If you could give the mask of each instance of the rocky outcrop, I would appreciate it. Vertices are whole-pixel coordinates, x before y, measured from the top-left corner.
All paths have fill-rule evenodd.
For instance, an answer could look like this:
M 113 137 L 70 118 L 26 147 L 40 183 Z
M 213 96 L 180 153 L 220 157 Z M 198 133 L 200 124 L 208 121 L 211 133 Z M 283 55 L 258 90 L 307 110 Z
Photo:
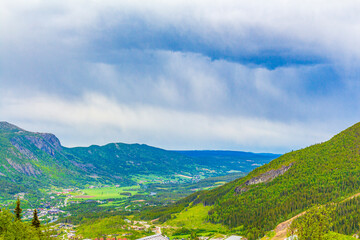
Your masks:
M 61 144 L 59 140 L 54 134 L 46 133 L 40 133 L 40 134 L 43 138 L 46 141 L 51 145 L 58 151 L 61 151 L 62 147 L 61 148 Z
M 22 146 L 21 141 L 21 139 L 17 138 L 14 138 L 10 139 L 11 144 L 22 154 L 28 158 L 30 159 L 37 160 L 36 156 L 28 149 L 26 147 Z
M 35 133 L 37 134 L 25 135 L 26 140 L 25 141 L 27 140 L 32 144 L 34 145 L 39 149 L 51 155 L 51 156 L 55 156 L 56 152 L 60 152 L 62 149 L 60 142 L 56 136 L 52 134 L 44 133 Z M 10 140 L 11 144 L 22 154 L 26 156 L 27 158 L 32 159 L 37 159 L 34 153 L 26 147 L 26 143 L 24 143 L 24 139 L 20 136 L 19 136 L 11 138 Z
M 18 163 L 17 163 L 10 159 L 6 159 L 7 161 L 15 170 L 28 176 L 34 176 L 41 175 L 41 172 L 33 167 L 34 166 L 29 163 L 22 164 Z
M 96 168 L 93 164 L 89 163 L 85 164 L 79 163 L 75 161 L 69 161 L 73 164 L 81 169 L 81 170 L 86 171 L 91 171 L 95 169 Z
M 260 184 L 258 183 L 268 182 L 279 176 L 284 174 L 286 172 L 292 167 L 293 163 L 292 163 L 287 166 L 283 166 L 279 169 L 275 170 L 269 170 L 269 171 L 262 174 L 247 181 L 241 185 L 235 188 L 235 192 L 239 194 L 248 190 L 247 186 L 251 185 Z
M 27 139 L 39 149 L 51 155 L 51 156 L 55 156 L 55 154 L 57 151 L 61 151 L 61 147 L 62 149 L 60 142 L 56 137 L 55 135 L 46 133 L 40 133 L 36 135 L 30 135 L 26 136 Z

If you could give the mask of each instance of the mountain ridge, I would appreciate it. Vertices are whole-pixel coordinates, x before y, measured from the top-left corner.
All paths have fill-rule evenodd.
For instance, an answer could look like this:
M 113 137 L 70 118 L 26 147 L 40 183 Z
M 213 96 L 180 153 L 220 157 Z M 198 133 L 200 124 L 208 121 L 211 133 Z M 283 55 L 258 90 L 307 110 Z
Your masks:
M 0 182 L 4 186 L 0 186 L 0 195 L 8 194 L 8 196 L 30 189 L 53 186 L 61 187 L 74 186 L 83 186 L 87 184 L 110 184 L 131 185 L 135 183 L 132 177 L 140 175 L 146 176 L 150 174 L 172 178 L 177 174 L 204 177 L 224 175 L 231 169 L 231 163 L 218 169 L 216 167 L 202 164 L 196 159 L 179 153 L 158 148 L 143 144 L 109 143 L 103 146 L 93 145 L 86 147 L 76 147 L 70 148 L 62 146 L 60 141 L 54 134 L 27 131 L 8 122 L 0 122 Z M 263 161 L 269 161 L 270 157 L 262 157 Z

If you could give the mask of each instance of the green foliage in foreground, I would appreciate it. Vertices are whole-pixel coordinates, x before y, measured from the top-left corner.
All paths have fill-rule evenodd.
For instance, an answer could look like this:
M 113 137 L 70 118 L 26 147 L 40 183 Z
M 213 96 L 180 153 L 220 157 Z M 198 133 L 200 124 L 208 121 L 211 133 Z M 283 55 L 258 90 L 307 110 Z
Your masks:
M 41 228 L 35 228 L 33 227 L 29 224 L 16 219 L 16 217 L 10 211 L 6 210 L 2 210 L 0 213 L 0 239 L 13 240 L 40 240 L 51 239 L 45 231 L 45 233 L 41 231 Z

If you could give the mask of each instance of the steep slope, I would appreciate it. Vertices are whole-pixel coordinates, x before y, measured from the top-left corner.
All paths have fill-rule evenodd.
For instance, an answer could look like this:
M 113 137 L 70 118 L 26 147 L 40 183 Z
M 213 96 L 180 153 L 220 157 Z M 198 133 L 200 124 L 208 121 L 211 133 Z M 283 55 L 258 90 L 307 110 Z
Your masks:
M 71 185 L 75 185 L 86 179 L 76 166 L 67 161 L 67 157 L 63 152 L 59 141 L 53 134 L 35 133 L 28 132 L 11 124 L 4 122 L 0 122 L 0 192 L 2 196 L 11 195 L 21 192 L 28 192 L 31 190 L 36 190 L 47 185 L 55 185 L 60 186 Z
M 327 142 L 314 145 L 304 149 L 288 153 L 253 171 L 246 177 L 239 179 L 213 190 L 197 193 L 183 200 L 174 207 L 174 212 L 178 212 L 182 206 L 201 203 L 212 208 L 208 214 L 208 221 L 225 225 L 231 228 L 244 227 L 243 233 L 250 239 L 256 239 L 263 236 L 265 232 L 274 229 L 277 224 L 291 218 L 315 204 L 323 204 L 329 202 L 337 202 L 360 191 L 360 122 L 335 136 Z M 168 209 L 163 211 L 168 215 L 172 211 Z

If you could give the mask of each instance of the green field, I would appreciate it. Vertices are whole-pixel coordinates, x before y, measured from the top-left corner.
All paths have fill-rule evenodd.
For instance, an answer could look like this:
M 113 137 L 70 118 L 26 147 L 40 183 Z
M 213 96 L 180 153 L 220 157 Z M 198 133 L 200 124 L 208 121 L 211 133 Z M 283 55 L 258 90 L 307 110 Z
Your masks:
M 136 185 L 133 186 L 125 187 L 118 187 L 112 186 L 114 187 L 93 188 L 89 188 L 83 189 L 78 191 L 73 194 L 75 196 L 71 199 L 74 201 L 81 199 L 97 200 L 127 198 L 128 196 L 120 194 L 123 193 L 131 193 L 132 196 L 136 194 L 139 194 L 140 188 L 140 186 Z
M 199 204 L 193 207 L 189 208 L 188 208 L 177 214 L 173 214 L 172 219 L 166 222 L 166 225 L 171 226 L 181 227 L 191 229 L 205 229 L 210 232 L 222 232 L 226 233 L 230 230 L 225 226 L 218 224 L 214 224 L 206 221 L 208 215 L 208 211 L 209 211 L 211 207 L 207 206 L 203 206 L 202 204 Z

